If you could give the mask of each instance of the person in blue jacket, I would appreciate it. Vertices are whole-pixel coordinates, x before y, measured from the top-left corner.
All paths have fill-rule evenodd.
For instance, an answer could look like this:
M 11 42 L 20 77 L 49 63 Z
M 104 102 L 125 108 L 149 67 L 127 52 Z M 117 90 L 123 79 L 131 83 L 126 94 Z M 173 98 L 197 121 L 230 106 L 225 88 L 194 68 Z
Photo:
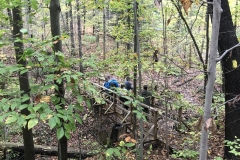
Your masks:
M 115 87 L 119 87 L 119 84 L 117 80 L 113 78 L 112 78 L 108 81 L 110 88 Z

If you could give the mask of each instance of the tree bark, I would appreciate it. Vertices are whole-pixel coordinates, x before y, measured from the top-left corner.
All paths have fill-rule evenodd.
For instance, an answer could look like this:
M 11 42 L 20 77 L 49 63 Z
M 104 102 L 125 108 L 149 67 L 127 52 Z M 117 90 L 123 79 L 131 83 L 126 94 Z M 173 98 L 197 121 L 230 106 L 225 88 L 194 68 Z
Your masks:
M 81 21 L 80 6 L 80 0 L 78 0 L 76 1 L 77 11 L 77 19 L 78 33 L 78 43 L 79 53 L 79 57 L 81 60 L 83 55 L 82 50 L 82 40 L 81 31 L 82 33 L 81 28 Z M 81 61 L 80 63 L 80 72 L 84 73 L 83 72 L 83 67 Z
M 51 28 L 52 36 L 54 37 L 59 36 L 61 35 L 60 28 L 60 12 L 61 10 L 59 0 L 51 0 L 50 5 L 50 16 Z M 58 146 L 59 151 L 58 155 L 58 159 L 61 160 L 67 160 L 68 156 L 67 155 L 67 139 L 65 135 L 63 137 L 59 139 Z M 64 85 L 62 80 L 61 83 L 57 83 L 55 80 L 54 83 L 58 86 L 58 90 L 55 90 L 56 97 L 57 96 L 61 98 L 59 99 L 63 99 L 64 97 Z M 54 44 L 53 49 L 55 53 L 58 52 L 62 52 L 62 41 L 58 39 L 57 43 Z M 64 107 L 64 105 L 60 100 L 59 104 L 63 109 Z M 56 64 L 56 66 L 59 60 L 57 59 Z M 56 74 L 60 74 L 60 70 L 59 72 L 55 73 Z M 61 121 L 62 122 L 63 122 L 62 118 Z
M 35 159 L 34 146 L 33 138 L 32 129 L 28 129 L 28 122 L 25 127 L 22 128 L 23 133 L 24 149 L 24 159 L 27 160 L 33 160 Z M 22 15 L 21 10 L 21 6 L 17 6 L 12 9 L 13 20 L 13 38 L 16 39 L 22 39 L 22 34 L 20 31 L 23 27 Z M 22 96 L 27 93 L 30 98 L 29 91 L 30 93 L 30 88 L 28 76 L 28 72 L 26 72 L 22 74 L 19 73 L 19 77 L 20 91 L 24 93 L 21 93 L 21 97 Z M 14 44 L 16 56 L 16 60 L 18 64 L 24 67 L 25 67 L 27 63 L 26 60 L 22 59 L 23 51 L 24 46 L 22 41 L 17 41 L 19 42 L 14 41 Z M 21 110 L 21 114 L 28 116 L 30 113 L 26 107 L 25 109 Z M 24 102 L 22 103 L 24 104 L 30 104 L 30 99 Z
M 240 60 L 240 52 L 239 47 L 238 47 L 231 52 L 224 56 L 225 57 L 221 60 L 222 66 L 224 83 L 225 95 L 225 101 L 231 100 L 240 94 L 240 70 L 238 64 L 239 66 Z M 221 4 L 223 11 L 221 18 L 220 25 L 220 33 L 218 41 L 219 41 L 219 51 L 220 55 L 226 50 L 234 46 L 239 43 L 237 38 L 236 36 L 236 32 L 234 28 L 231 14 L 229 4 L 227 0 L 222 0 L 222 4 Z M 239 131 L 240 126 L 239 119 L 240 111 L 238 108 L 240 105 L 239 101 L 236 101 L 235 104 L 229 105 L 229 103 L 228 102 L 225 106 L 225 140 L 233 141 L 236 135 L 239 139 L 240 135 L 240 129 Z M 231 153 L 229 153 L 230 148 L 226 146 L 225 147 L 224 159 L 235 159 L 238 158 Z M 232 61 L 236 60 L 237 64 L 237 65 L 236 69 L 234 66 Z
M 212 98 L 213 94 L 214 84 L 216 77 L 216 70 L 218 46 L 218 41 L 215 40 L 217 40 L 219 36 L 220 18 L 222 10 L 221 7 L 221 3 L 220 5 L 221 0 L 213 0 L 213 18 L 212 33 L 211 42 L 209 62 L 208 77 L 206 89 L 205 98 L 204 111 L 204 115 L 203 120 L 204 118 L 204 123 L 202 126 L 201 134 L 200 149 L 200 160 L 206 160 L 207 158 L 208 142 L 209 124 L 212 123 L 213 119 L 211 119 L 212 114 L 211 113 Z
M 104 61 L 106 57 L 106 8 L 105 4 L 106 6 L 105 0 L 104 0 L 103 15 L 103 57 Z
M 74 35 L 73 20 L 73 16 L 72 11 L 73 13 L 72 8 L 72 2 L 69 2 L 69 6 L 70 8 L 69 12 L 70 24 L 70 30 L 71 44 L 71 55 L 74 56 L 76 55 L 75 50 L 75 46 Z

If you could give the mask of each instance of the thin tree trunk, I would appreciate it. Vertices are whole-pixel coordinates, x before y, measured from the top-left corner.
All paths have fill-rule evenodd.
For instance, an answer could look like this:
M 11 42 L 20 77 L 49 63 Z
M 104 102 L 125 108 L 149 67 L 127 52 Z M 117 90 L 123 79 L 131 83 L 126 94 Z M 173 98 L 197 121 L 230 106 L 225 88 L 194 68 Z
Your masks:
M 65 14 L 66 18 L 66 22 L 65 27 L 66 31 L 64 31 L 68 34 L 66 35 L 69 35 L 69 12 L 67 10 Z M 67 3 L 66 6 L 67 7 L 68 7 Z
M 164 61 L 164 65 L 168 66 L 167 61 L 167 40 L 166 27 L 167 27 L 166 23 L 166 19 L 167 15 L 164 14 L 164 10 L 162 6 L 162 13 L 163 35 L 163 43 L 164 57 L 165 55 Z M 168 133 L 168 124 L 167 126 L 168 120 L 167 118 L 168 114 L 168 98 L 166 97 L 164 98 L 165 106 L 164 104 L 166 117 L 165 122 L 165 136 L 166 152 L 167 150 L 166 154 L 166 158 L 170 157 L 169 156 L 169 150 Z M 168 85 L 167 74 L 166 72 L 164 75 L 164 88 L 167 89 L 168 89 Z
M 34 144 L 33 139 L 32 129 L 28 129 L 28 122 L 27 122 L 26 126 L 22 128 L 23 133 L 24 149 L 24 159 L 27 160 L 35 160 Z M 22 35 L 20 31 L 23 27 L 22 15 L 21 10 L 21 6 L 17 6 L 12 9 L 13 18 L 13 37 L 14 39 L 19 38 L 17 39 L 22 39 Z M 19 41 L 14 41 L 14 44 L 16 56 L 16 60 L 18 64 L 24 67 L 26 67 L 27 63 L 26 60 L 22 59 L 23 51 L 24 45 L 23 47 L 23 42 Z M 22 97 L 25 93 L 26 94 L 30 97 L 29 90 L 30 92 L 30 88 L 28 76 L 28 72 L 24 72 L 26 73 L 21 74 L 21 76 L 19 72 L 19 77 L 20 91 L 24 93 L 21 94 Z M 28 109 L 26 108 L 22 110 L 21 109 L 21 114 L 24 115 L 28 116 L 30 113 Z M 24 104 L 30 104 L 30 99 L 24 102 L 22 103 Z
M 77 7 L 77 18 L 78 32 L 78 42 L 79 54 L 79 58 L 82 59 L 82 55 L 83 57 L 82 52 L 82 43 L 81 28 L 81 21 L 80 8 L 80 4 L 79 0 L 76 1 L 77 5 L 76 3 Z M 84 73 L 83 72 L 83 67 L 81 61 L 80 63 L 80 72 Z
M 203 121 L 204 123 L 202 126 L 201 134 L 200 149 L 200 160 L 205 160 L 207 159 L 208 141 L 208 136 L 210 124 L 212 123 L 213 119 L 211 119 L 212 114 L 211 113 L 212 98 L 213 94 L 214 84 L 216 76 L 216 70 L 218 46 L 218 41 L 215 40 L 218 39 L 219 35 L 220 21 L 221 11 L 222 13 L 221 4 L 221 0 L 213 0 L 213 19 L 212 32 L 210 52 L 210 59 L 208 73 L 208 79 L 207 83 L 205 96 L 204 113 Z
M 83 10 L 83 35 L 85 35 L 86 29 L 86 8 L 85 3 L 84 1 Z
M 104 1 L 103 16 L 103 58 L 105 61 L 106 55 L 106 5 L 105 7 L 106 3 L 105 5 L 105 0 Z
M 137 0 L 134 0 L 134 54 L 136 53 L 138 58 L 137 61 L 138 62 L 136 67 L 133 68 L 138 68 L 135 71 L 137 72 L 138 69 L 139 75 L 138 75 L 139 85 L 139 93 L 141 93 L 141 69 L 140 54 L 139 37 L 139 30 L 138 15 L 137 10 L 138 12 L 138 2 L 135 1 Z M 138 159 L 143 160 L 144 156 L 143 158 L 143 120 L 144 119 L 140 118 L 140 147 L 140 151 Z M 137 76 L 137 73 L 135 73 L 136 74 Z
M 210 5 L 212 4 L 208 4 L 206 12 L 206 18 L 205 16 L 206 26 L 206 46 L 205 61 L 205 65 L 209 64 L 208 63 L 209 46 L 209 17 L 211 12 L 212 14 L 211 9 Z M 204 82 L 204 94 L 206 90 L 207 81 L 208 77 L 208 75 L 205 75 Z
M 70 8 L 69 12 L 70 24 L 70 30 L 71 44 L 71 55 L 74 56 L 76 55 L 75 50 L 75 45 L 74 36 L 73 21 L 73 16 L 72 12 L 73 14 L 72 7 L 72 2 L 69 2 L 69 6 Z
M 50 16 L 51 28 L 52 36 L 54 37 L 59 36 L 61 35 L 60 28 L 60 12 L 61 10 L 59 0 L 51 0 L 50 5 Z M 59 153 L 58 158 L 60 160 L 67 160 L 67 139 L 65 135 L 63 137 L 59 139 L 58 146 Z M 63 81 L 60 83 L 56 83 L 58 82 L 54 81 L 55 85 L 59 86 L 58 87 L 58 90 L 55 90 L 55 92 L 56 96 L 63 100 L 64 96 L 64 88 Z M 62 52 L 62 41 L 60 40 L 58 40 L 58 42 L 54 44 L 53 49 L 55 53 L 58 52 Z M 59 104 L 63 109 L 64 107 L 64 105 L 60 100 Z M 59 60 L 57 58 L 56 66 Z M 60 74 L 60 70 L 59 72 L 55 73 L 56 74 Z M 61 121 L 62 122 L 63 122 L 62 118 Z

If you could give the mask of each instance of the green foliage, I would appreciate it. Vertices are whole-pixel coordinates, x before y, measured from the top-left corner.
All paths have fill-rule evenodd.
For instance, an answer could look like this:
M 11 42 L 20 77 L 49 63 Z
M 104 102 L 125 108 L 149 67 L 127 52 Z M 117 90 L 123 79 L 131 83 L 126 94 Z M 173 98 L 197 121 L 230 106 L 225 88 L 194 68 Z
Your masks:
M 190 148 L 195 148 L 195 147 L 200 144 L 198 144 L 199 142 L 199 138 L 200 136 L 194 132 L 189 132 L 189 136 L 188 137 L 183 139 L 183 142 L 179 145 L 181 149 L 179 149 L 172 154 L 171 157 L 176 158 L 185 159 L 189 159 L 193 160 L 198 158 L 199 154 L 199 151 L 192 149 Z
M 134 146 L 135 146 L 135 144 L 131 142 L 128 142 L 120 141 L 119 145 L 117 147 L 113 148 L 111 148 L 107 149 L 105 153 L 106 153 L 106 158 L 109 160 L 118 158 L 124 160 L 124 159 L 128 159 L 127 154 L 127 152 L 132 152 L 128 149 L 130 148 Z
M 234 141 L 225 140 L 224 142 L 226 146 L 228 146 L 230 149 L 230 151 L 228 151 L 236 156 L 240 156 L 240 139 L 236 137 L 235 137 Z
M 185 150 L 177 151 L 172 155 L 171 156 L 171 157 L 176 158 L 180 158 L 187 159 L 196 160 L 198 158 L 199 152 L 197 151 L 192 150 L 188 149 L 183 149 Z
M 26 127 L 29 129 L 34 128 L 41 121 L 49 125 L 51 129 L 57 128 L 57 138 L 59 139 L 64 136 L 70 139 L 70 133 L 76 131 L 76 123 L 82 123 L 83 116 L 82 118 L 79 113 L 83 111 L 85 107 L 91 107 L 90 101 L 85 96 L 81 94 L 80 90 L 83 90 L 90 95 L 95 98 L 98 103 L 103 103 L 98 91 L 94 87 L 88 80 L 90 78 L 97 75 L 96 57 L 92 57 L 88 59 L 85 59 L 83 65 L 89 68 L 91 70 L 84 74 L 75 70 L 72 70 L 72 66 L 79 64 L 82 60 L 65 56 L 63 53 L 58 52 L 49 54 L 45 49 L 55 43 L 50 40 L 43 41 L 35 41 L 35 44 L 25 50 L 21 59 L 29 61 L 27 67 L 23 67 L 18 65 L 5 65 L 0 62 L 0 76 L 6 79 L 10 79 L 9 83 L 14 82 L 13 86 L 8 85 L 8 89 L 1 90 L 0 94 L 8 97 L 0 99 L 0 120 L 5 122 L 5 124 L 13 125 L 14 124 L 20 127 Z M 34 73 L 39 73 L 36 75 L 41 76 L 41 81 L 37 83 L 35 81 L 35 76 L 33 76 L 30 87 L 30 94 L 21 94 L 17 82 L 16 84 L 10 76 L 25 73 L 25 72 Z M 59 83 L 66 82 L 66 92 L 71 92 L 71 97 L 60 97 L 54 93 L 59 91 L 58 84 L 57 86 L 54 82 Z M 26 109 L 31 113 L 28 116 L 21 114 L 21 110 Z M 27 31 L 25 28 L 20 31 L 26 35 Z M 38 1 L 32 1 L 32 5 L 36 5 Z M 69 98 L 76 98 L 77 101 L 68 100 Z M 23 39 L 27 41 L 31 39 Z M 60 60 L 56 63 L 56 59 Z M 15 92 L 11 92 L 13 88 Z

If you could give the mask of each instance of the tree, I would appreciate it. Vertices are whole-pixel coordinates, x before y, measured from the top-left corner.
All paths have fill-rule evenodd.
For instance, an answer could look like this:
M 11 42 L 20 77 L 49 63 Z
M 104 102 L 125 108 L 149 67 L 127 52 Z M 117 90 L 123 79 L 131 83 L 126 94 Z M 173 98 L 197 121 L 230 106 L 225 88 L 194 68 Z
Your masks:
M 58 52 L 62 52 L 62 44 L 61 40 L 59 40 L 61 32 L 60 31 L 60 24 L 59 17 L 61 9 L 60 10 L 60 5 L 59 0 L 51 0 L 50 5 L 50 15 L 51 29 L 52 35 L 56 42 L 57 43 L 54 43 L 53 49 L 55 54 Z M 64 135 L 59 139 L 58 150 L 59 153 L 58 158 L 60 160 L 67 160 L 67 139 L 65 135 Z M 63 81 L 59 82 L 55 80 L 54 79 L 54 84 L 58 86 L 58 89 L 55 89 L 55 92 L 56 96 L 60 98 L 59 106 L 61 106 L 64 110 L 64 102 L 63 104 L 64 94 L 65 94 Z M 60 71 L 54 73 L 56 75 L 60 74 Z M 56 65 L 58 64 L 59 60 L 57 59 Z M 61 121 L 63 121 L 62 119 Z
M 81 21 L 80 6 L 80 0 L 76 0 L 76 4 L 77 16 L 77 25 L 78 29 L 77 27 L 78 33 L 78 47 L 79 53 L 79 57 L 81 60 L 83 55 L 82 50 L 82 42 L 81 27 Z M 80 72 L 83 72 L 83 69 L 82 62 L 80 62 Z
M 17 5 L 17 6 L 13 8 L 12 12 L 13 18 L 13 30 L 12 35 L 13 33 L 15 51 L 16 55 L 16 59 L 17 63 L 21 66 L 26 67 L 27 63 L 25 59 L 22 58 L 23 54 L 23 50 L 24 46 L 23 46 L 21 29 L 23 28 L 21 8 L 21 5 Z M 34 145 L 33 138 L 32 129 L 28 129 L 28 125 L 29 119 L 24 127 L 22 127 L 23 134 L 24 148 L 24 158 L 27 160 L 35 160 Z M 20 86 L 21 96 L 28 95 L 30 97 L 29 92 L 30 92 L 30 88 L 28 76 L 28 72 L 24 72 L 26 73 L 19 74 L 19 82 Z M 27 116 L 30 114 L 28 108 L 26 108 L 21 110 L 21 114 Z M 25 101 L 21 103 L 23 104 L 30 104 L 30 98 L 29 97 L 28 99 Z
M 219 33 L 220 16 L 222 10 L 220 6 L 220 0 L 214 0 L 212 6 L 213 4 L 213 16 L 212 35 L 211 40 L 210 55 L 210 59 L 208 73 L 208 79 L 206 87 L 205 101 L 204 108 L 204 118 L 203 118 L 205 123 L 204 124 L 202 127 L 201 135 L 200 150 L 200 160 L 204 160 L 207 159 L 207 150 L 209 127 L 212 122 L 211 113 L 212 98 L 213 94 L 214 84 L 216 78 L 217 50 L 218 45 L 218 41 L 215 41 L 215 39 L 218 39 Z
M 231 103 L 226 103 L 225 108 L 225 140 L 233 141 L 235 137 L 240 137 L 240 132 L 239 128 L 240 126 L 239 119 L 240 111 L 238 108 L 240 105 L 239 101 L 237 98 L 240 93 L 240 71 L 239 67 L 240 59 L 240 52 L 239 48 L 236 48 L 223 57 L 221 61 L 222 65 L 223 77 L 224 81 L 225 101 L 229 101 Z M 239 43 L 237 38 L 235 29 L 233 23 L 231 14 L 229 4 L 227 0 L 222 0 L 221 4 L 223 11 L 221 17 L 219 35 L 219 51 L 220 55 L 225 51 Z M 225 145 L 225 153 L 224 158 L 231 159 L 236 159 L 237 157 L 231 153 L 229 153 L 230 148 Z
M 74 56 L 76 55 L 75 50 L 75 46 L 74 35 L 73 20 L 74 20 L 73 17 L 73 8 L 72 10 L 73 6 L 72 8 L 72 3 L 73 2 L 69 1 L 69 5 L 70 9 L 69 11 L 70 25 L 70 30 L 71 44 L 71 55 Z

